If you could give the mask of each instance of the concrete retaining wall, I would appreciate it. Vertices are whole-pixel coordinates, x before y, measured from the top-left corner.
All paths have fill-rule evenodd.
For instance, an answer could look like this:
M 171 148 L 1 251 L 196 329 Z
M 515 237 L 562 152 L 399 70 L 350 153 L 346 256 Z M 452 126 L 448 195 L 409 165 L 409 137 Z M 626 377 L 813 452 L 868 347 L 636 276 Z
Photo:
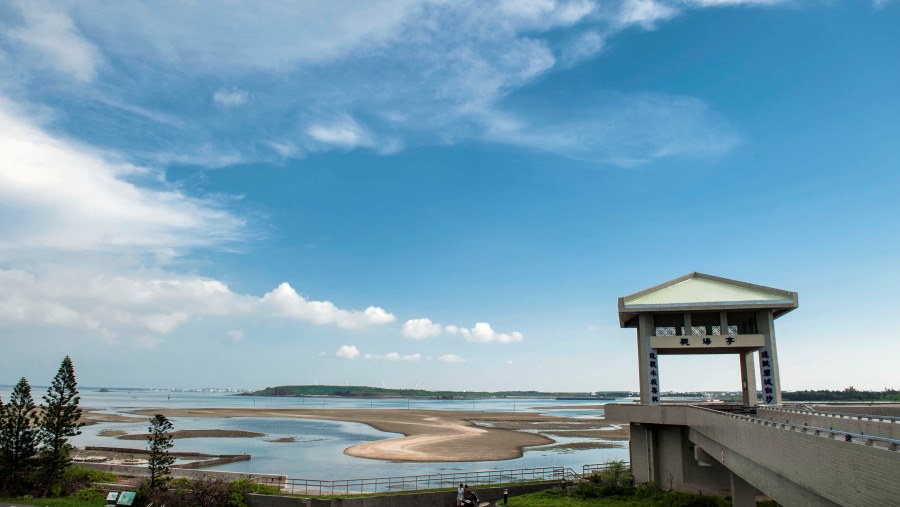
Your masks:
M 425 493 L 408 493 L 385 496 L 332 499 L 305 498 L 250 494 L 247 498 L 250 507 L 400 507 L 455 507 L 456 490 L 448 491 Z M 510 498 L 520 495 L 550 489 L 559 486 L 559 482 L 552 482 L 510 486 L 506 488 L 509 492 Z M 504 487 L 494 488 L 474 489 L 480 501 L 495 502 L 502 499 Z
M 256 474 L 233 472 L 172 468 L 170 475 L 175 478 L 189 478 L 193 479 L 204 478 L 213 478 L 231 481 L 242 479 L 257 479 L 262 483 L 276 486 L 283 485 L 286 481 L 286 475 L 266 474 Z M 147 467 L 123 465 L 111 465 L 99 463 L 77 463 L 78 466 L 102 471 L 115 473 L 120 475 L 136 477 L 145 477 L 149 476 Z

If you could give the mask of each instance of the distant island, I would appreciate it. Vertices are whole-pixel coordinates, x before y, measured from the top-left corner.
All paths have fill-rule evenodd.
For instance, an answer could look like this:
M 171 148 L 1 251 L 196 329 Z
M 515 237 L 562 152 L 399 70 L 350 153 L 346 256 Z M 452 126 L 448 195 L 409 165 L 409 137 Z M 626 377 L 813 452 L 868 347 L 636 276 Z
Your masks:
M 480 391 L 435 391 L 419 389 L 397 389 L 360 386 L 314 385 L 289 385 L 285 386 L 268 387 L 264 389 L 240 393 L 244 396 L 322 397 L 370 398 L 413 398 L 436 399 L 470 399 L 493 398 L 547 398 L 597 400 L 612 400 L 636 395 L 636 393 L 620 391 L 606 392 L 551 392 L 529 391 L 500 391 L 496 392 Z
M 785 401 L 814 401 L 851 402 L 860 401 L 871 402 L 875 401 L 884 402 L 900 402 L 900 391 L 893 389 L 886 389 L 883 391 L 871 391 L 857 390 L 851 386 L 843 390 L 816 390 L 782 391 L 782 399 Z

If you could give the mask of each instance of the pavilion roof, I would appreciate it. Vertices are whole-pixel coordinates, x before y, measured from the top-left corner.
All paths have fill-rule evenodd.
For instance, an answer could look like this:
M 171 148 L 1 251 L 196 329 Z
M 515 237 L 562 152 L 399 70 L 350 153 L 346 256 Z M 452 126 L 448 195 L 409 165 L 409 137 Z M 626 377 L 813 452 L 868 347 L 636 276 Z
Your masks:
M 798 307 L 797 293 L 701 273 L 694 272 L 633 294 L 619 298 L 620 323 L 623 327 L 638 314 L 654 312 L 738 310 L 742 309 L 755 310 L 770 308 L 774 309 L 776 317 Z

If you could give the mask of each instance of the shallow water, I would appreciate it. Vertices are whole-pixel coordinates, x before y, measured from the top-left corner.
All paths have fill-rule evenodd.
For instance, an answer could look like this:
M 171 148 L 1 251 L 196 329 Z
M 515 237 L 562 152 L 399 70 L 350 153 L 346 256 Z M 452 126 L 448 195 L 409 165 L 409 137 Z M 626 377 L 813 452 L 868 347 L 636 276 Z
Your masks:
M 628 447 L 611 449 L 581 449 L 577 450 L 534 448 L 527 449 L 523 457 L 511 460 L 478 462 L 428 463 L 391 462 L 352 457 L 343 453 L 344 449 L 362 442 L 399 437 L 399 434 L 382 432 L 362 423 L 278 418 L 190 418 L 176 417 L 171 419 L 176 429 L 220 429 L 253 431 L 267 434 L 263 437 L 243 438 L 196 438 L 176 440 L 173 450 L 226 454 L 249 453 L 252 460 L 217 466 L 214 470 L 285 474 L 292 478 L 337 479 L 415 475 L 487 470 L 561 466 L 579 470 L 583 464 L 602 463 L 612 460 L 628 459 Z M 585 405 L 598 405 L 597 401 L 542 399 L 435 400 L 315 398 L 275 398 L 232 396 L 221 393 L 177 393 L 142 391 L 101 393 L 94 391 L 82 391 L 81 407 L 125 415 L 128 410 L 139 408 L 399 408 L 442 410 L 531 411 L 551 415 L 586 418 L 603 416 L 602 410 L 584 408 Z M 134 423 L 102 423 L 82 428 L 83 434 L 71 439 L 75 446 L 94 445 L 115 447 L 144 448 L 146 442 L 122 440 L 97 435 L 103 429 L 118 429 L 133 433 L 147 432 L 148 418 L 138 417 Z M 551 437 L 558 443 L 592 441 L 584 438 Z M 280 437 L 294 437 L 297 442 L 269 442 Z M 0 394 L 4 400 L 8 399 L 10 389 L 2 388 Z M 534 409 L 548 406 L 566 407 L 562 409 Z M 35 389 L 35 394 L 42 393 L 42 389 Z

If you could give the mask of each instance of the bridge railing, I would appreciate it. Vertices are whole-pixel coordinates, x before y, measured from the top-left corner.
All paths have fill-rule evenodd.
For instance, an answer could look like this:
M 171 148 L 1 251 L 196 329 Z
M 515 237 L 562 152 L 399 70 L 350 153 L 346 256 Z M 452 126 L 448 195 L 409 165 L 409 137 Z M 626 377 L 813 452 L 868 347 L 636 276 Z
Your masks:
M 578 480 L 581 476 L 569 467 L 540 467 L 534 468 L 513 469 L 403 476 L 330 480 L 290 478 L 270 484 L 280 488 L 282 492 L 301 495 L 343 495 L 450 488 L 456 488 L 460 483 L 472 485 L 503 484 L 549 481 Z M 585 467 L 601 467 L 604 465 L 585 465 Z M 267 481 L 259 481 L 265 485 Z
M 880 415 L 846 413 L 823 411 L 810 407 L 806 410 L 786 407 L 765 407 L 771 410 L 778 410 L 786 412 L 805 414 L 812 414 L 839 419 L 858 420 L 893 423 L 900 424 L 900 417 Z
M 749 422 L 791 431 L 797 431 L 818 436 L 834 439 L 841 439 L 847 442 L 863 444 L 867 446 L 879 446 L 891 451 L 896 451 L 900 450 L 900 440 L 864 434 L 798 424 L 784 423 L 744 415 L 718 411 L 708 408 L 700 406 L 694 406 L 694 408 L 715 413 L 721 416 L 744 420 Z

